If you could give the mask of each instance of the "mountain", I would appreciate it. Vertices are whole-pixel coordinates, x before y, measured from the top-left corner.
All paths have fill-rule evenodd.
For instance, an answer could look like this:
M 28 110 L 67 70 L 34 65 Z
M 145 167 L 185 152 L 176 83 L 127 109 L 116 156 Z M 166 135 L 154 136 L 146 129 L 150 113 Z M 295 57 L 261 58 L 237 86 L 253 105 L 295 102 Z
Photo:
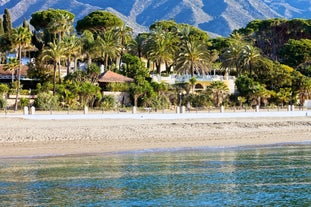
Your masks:
M 147 31 L 149 26 L 156 21 L 172 19 L 179 23 L 187 23 L 198 27 L 208 32 L 212 36 L 227 36 L 235 29 L 245 27 L 247 23 L 254 19 L 283 18 L 291 19 L 292 18 L 300 18 L 311 19 L 311 0 L 116 0 L 24 0 L 0 0 L 0 12 L 7 8 L 9 9 L 14 26 L 20 25 L 25 18 L 30 19 L 31 14 L 39 10 L 45 10 L 49 8 L 65 9 L 75 14 L 77 20 L 81 19 L 92 11 L 100 9 L 107 10 L 115 13 L 127 23 L 136 33 L 140 32 Z

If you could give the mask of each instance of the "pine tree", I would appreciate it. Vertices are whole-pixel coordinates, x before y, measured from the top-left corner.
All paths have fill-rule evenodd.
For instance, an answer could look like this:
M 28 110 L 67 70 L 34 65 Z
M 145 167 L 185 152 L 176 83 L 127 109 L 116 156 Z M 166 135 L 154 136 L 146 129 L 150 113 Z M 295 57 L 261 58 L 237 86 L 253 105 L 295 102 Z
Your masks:
M 0 35 L 1 37 L 4 33 L 3 22 L 2 18 L 0 18 Z
M 3 28 L 5 33 L 10 33 L 12 30 L 12 26 L 11 17 L 8 9 L 6 9 L 4 10 L 3 19 Z

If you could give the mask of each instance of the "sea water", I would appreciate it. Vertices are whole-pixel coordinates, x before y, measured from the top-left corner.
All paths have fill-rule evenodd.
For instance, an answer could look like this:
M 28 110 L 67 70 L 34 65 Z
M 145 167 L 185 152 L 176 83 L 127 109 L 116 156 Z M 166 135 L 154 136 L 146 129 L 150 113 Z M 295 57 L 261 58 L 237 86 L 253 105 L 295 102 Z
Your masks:
M 11 159 L 7 158 L 0 159 L 0 206 L 300 206 L 311 206 L 311 145 L 297 145 L 295 146 L 280 146 L 237 148 L 204 148 L 173 150 L 139 151 L 115 154 L 107 154 L 72 156 L 39 157 Z

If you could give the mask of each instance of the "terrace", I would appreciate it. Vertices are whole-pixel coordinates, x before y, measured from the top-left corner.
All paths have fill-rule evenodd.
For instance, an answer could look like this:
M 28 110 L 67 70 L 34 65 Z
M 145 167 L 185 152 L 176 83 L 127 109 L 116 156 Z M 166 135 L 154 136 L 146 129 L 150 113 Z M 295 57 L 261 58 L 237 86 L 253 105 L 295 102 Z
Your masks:
M 234 93 L 235 91 L 235 86 L 234 82 L 235 80 L 235 76 L 231 76 L 213 75 L 197 75 L 195 76 L 194 76 L 196 80 L 196 86 L 198 87 L 194 87 L 198 90 L 204 90 L 208 84 L 209 85 L 211 81 L 224 81 L 227 85 L 230 91 L 230 93 Z M 187 74 L 186 75 L 182 75 L 172 74 L 168 76 L 162 76 L 159 74 L 155 74 L 151 75 L 152 80 L 159 83 L 163 82 L 169 84 L 184 83 L 189 82 L 190 78 L 191 80 L 191 75 Z

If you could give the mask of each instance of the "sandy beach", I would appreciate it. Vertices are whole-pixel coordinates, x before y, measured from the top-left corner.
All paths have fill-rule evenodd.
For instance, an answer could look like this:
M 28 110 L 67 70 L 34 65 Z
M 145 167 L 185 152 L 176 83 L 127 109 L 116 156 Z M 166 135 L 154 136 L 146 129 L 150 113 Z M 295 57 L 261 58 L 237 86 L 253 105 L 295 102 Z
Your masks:
M 116 115 L 110 115 L 105 117 L 89 116 L 50 116 L 46 115 L 42 116 L 0 116 L 0 158 L 11 157 L 64 155 L 101 153 L 135 150 L 166 149 L 189 147 L 229 147 L 255 145 L 263 145 L 285 143 L 307 142 L 311 141 L 311 116 L 300 114 L 283 114 L 261 115 L 257 114 L 239 115 L 237 113 L 233 116 L 217 114 L 213 116 L 209 115 L 185 115 L 180 118 L 175 117 L 178 115 L 165 115 L 149 116 L 145 114 L 135 116 L 131 115 L 119 117 Z

